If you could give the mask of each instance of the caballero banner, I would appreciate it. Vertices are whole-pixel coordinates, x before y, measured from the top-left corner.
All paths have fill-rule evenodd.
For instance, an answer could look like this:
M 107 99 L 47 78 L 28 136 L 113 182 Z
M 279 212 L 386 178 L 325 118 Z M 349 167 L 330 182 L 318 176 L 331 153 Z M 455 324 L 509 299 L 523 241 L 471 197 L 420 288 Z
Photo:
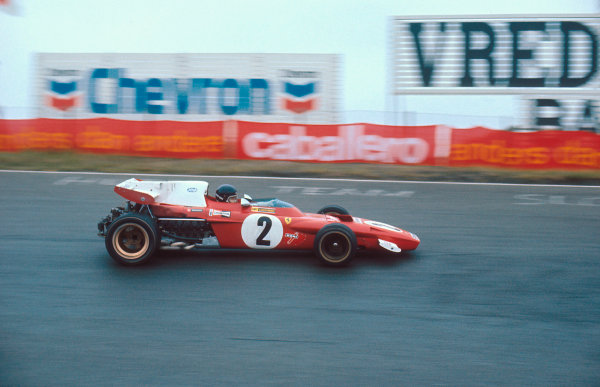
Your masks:
M 535 132 L 510 132 L 485 128 L 455 129 L 443 125 L 412 127 L 365 124 L 331 125 L 304 125 L 284 123 L 261 123 L 235 120 L 204 122 L 172 121 L 133 121 L 104 118 L 84 119 L 56 119 L 41 118 L 25 120 L 0 120 L 0 151 L 45 150 L 72 150 L 83 152 L 155 157 L 186 158 L 281 160 L 326 163 L 375 163 L 405 165 L 434 165 L 464 167 L 481 166 L 533 169 L 600 169 L 600 135 L 588 132 L 543 131 Z
M 321 162 L 372 162 L 398 164 L 435 164 L 437 126 L 403 127 L 364 124 L 340 125 L 303 125 L 238 122 L 238 157 L 242 159 L 264 159 Z M 449 134 L 449 128 L 444 127 L 443 131 Z M 440 142 L 437 146 L 444 146 Z

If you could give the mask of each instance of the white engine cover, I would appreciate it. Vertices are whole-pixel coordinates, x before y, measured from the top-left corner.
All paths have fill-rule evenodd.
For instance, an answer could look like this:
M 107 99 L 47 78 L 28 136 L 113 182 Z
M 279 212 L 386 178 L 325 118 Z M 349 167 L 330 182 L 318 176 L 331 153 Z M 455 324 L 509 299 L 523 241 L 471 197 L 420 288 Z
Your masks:
M 205 196 L 208 192 L 208 183 L 204 181 L 154 181 L 138 180 L 133 178 L 116 185 L 119 187 L 130 190 L 135 191 L 149 195 L 153 198 L 155 203 L 170 204 L 197 207 L 206 207 L 206 203 Z

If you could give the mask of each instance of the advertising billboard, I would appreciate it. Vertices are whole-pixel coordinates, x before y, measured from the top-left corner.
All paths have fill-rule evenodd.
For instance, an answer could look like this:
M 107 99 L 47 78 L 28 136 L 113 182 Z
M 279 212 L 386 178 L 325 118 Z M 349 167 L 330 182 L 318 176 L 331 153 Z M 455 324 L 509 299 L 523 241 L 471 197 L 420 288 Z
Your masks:
M 36 87 L 40 118 L 103 118 L 197 121 L 210 121 L 228 119 L 238 119 L 268 122 L 334 123 L 338 120 L 340 85 L 339 80 L 340 56 L 331 54 L 110 54 L 39 53 L 37 57 L 37 80 Z
M 540 129 L 545 130 L 549 129 L 573 131 L 586 131 L 600 134 L 600 91 L 595 96 L 591 95 L 578 98 L 570 96 L 558 95 L 525 95 L 521 96 L 521 100 L 522 122 L 521 127 L 524 129 Z
M 600 36 L 600 17 L 596 15 L 563 15 L 559 16 L 503 15 L 497 16 L 392 17 L 391 21 L 390 60 L 391 94 L 537 94 L 542 93 L 586 95 L 597 95 L 600 84 L 598 57 L 598 48 Z

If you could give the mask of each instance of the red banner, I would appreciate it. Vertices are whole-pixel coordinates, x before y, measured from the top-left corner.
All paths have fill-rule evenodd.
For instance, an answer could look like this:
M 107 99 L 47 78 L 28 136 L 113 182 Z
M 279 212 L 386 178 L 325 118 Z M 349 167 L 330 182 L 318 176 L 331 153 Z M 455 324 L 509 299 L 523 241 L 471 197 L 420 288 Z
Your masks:
M 482 128 L 454 129 L 444 126 L 403 127 L 366 124 L 336 125 L 307 125 L 280 123 L 261 123 L 238 121 L 196 122 L 172 121 L 129 121 L 103 118 L 75 120 L 58 119 L 0 120 L 0 151 L 18 151 L 28 149 L 51 150 L 74 150 L 86 152 L 181 158 L 223 158 L 281 160 L 312 162 L 357 162 L 414 165 L 485 166 L 536 169 L 600 169 L 600 135 L 587 132 L 548 131 L 521 133 Z
M 479 166 L 512 167 L 530 169 L 600 169 L 600 135 L 588 132 L 545 131 L 523 133 L 494 130 L 479 127 L 468 129 L 453 129 L 452 134 L 452 145 L 449 161 L 449 166 Z
M 13 151 L 32 149 L 64 150 L 69 149 L 88 152 L 161 157 L 190 158 L 223 158 L 223 122 L 144 121 L 129 121 L 104 118 L 75 120 L 49 119 L 41 118 L 29 120 L 0 120 L 0 150 Z
M 300 125 L 276 123 L 237 122 L 238 149 L 237 154 L 239 159 L 264 159 L 321 162 L 371 162 L 401 164 L 417 164 L 434 165 L 436 126 L 410 127 L 400 127 L 365 124 L 339 125 Z

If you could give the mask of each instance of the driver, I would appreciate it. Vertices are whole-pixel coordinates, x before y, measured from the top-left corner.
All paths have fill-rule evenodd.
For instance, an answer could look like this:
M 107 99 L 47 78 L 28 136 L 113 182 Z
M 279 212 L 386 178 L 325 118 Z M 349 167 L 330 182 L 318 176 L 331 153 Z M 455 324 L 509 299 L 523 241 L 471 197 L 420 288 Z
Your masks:
M 231 185 L 227 184 L 223 184 L 217 188 L 215 198 L 216 196 L 217 201 L 221 202 L 225 202 L 234 203 L 237 201 L 237 191 L 235 187 Z

